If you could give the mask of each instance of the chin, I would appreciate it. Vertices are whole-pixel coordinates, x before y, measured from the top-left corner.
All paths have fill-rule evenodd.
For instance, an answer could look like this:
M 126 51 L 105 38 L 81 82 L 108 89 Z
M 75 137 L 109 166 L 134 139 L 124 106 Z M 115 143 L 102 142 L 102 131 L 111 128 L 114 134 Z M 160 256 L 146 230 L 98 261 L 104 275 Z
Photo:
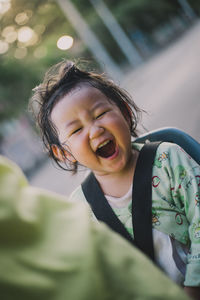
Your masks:
M 117 173 L 124 172 L 127 168 L 127 164 L 123 163 L 117 165 L 113 168 L 112 169 L 112 173 Z

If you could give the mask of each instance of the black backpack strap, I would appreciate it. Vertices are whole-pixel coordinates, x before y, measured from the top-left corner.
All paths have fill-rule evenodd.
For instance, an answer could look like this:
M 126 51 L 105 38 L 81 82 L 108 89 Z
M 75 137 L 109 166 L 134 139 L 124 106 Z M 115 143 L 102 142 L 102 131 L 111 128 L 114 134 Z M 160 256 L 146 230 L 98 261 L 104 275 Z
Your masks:
M 152 169 L 155 155 L 157 148 L 161 142 L 154 142 L 152 143 L 145 144 L 139 154 L 133 181 L 132 202 L 132 218 L 134 234 L 134 241 L 128 232 L 125 227 L 117 217 L 107 201 L 93 173 L 89 174 L 82 184 L 82 189 L 86 199 L 90 205 L 97 219 L 106 223 L 110 228 L 118 233 L 134 245 L 140 249 L 154 261 L 154 255 L 152 231 Z
M 144 145 L 140 152 L 137 163 L 134 176 L 132 195 L 132 218 L 134 233 L 134 238 L 135 242 L 142 251 L 154 261 L 154 252 L 152 230 L 152 169 L 157 148 L 161 142 L 152 142 Z
M 90 173 L 81 185 L 84 194 L 86 199 L 90 205 L 94 214 L 99 221 L 103 221 L 105 223 L 113 230 L 121 235 L 126 239 L 133 244 L 135 244 L 133 240 L 133 239 L 124 226 L 118 218 L 110 206 L 103 193 L 100 186 L 95 177 L 93 173 Z

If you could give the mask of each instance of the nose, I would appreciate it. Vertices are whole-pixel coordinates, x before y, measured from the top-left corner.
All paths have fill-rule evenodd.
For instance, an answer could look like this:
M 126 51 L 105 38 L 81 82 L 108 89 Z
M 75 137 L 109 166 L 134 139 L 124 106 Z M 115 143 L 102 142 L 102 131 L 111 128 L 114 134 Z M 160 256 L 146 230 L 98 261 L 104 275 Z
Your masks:
M 92 139 L 94 139 L 98 137 L 104 132 L 104 128 L 94 125 L 92 126 L 91 126 L 89 134 L 89 138 Z

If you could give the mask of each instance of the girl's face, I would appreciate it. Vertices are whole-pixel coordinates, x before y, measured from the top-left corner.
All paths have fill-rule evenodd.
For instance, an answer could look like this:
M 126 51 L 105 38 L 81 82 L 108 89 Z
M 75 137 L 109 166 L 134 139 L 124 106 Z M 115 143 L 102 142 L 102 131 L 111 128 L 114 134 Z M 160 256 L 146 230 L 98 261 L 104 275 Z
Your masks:
M 60 143 L 66 145 L 66 150 L 72 154 L 73 158 L 66 151 L 66 156 L 73 161 L 73 159 L 77 160 L 80 164 L 85 166 L 92 170 L 97 176 L 109 174 L 115 172 L 121 173 L 126 170 L 132 157 L 131 146 L 131 137 L 129 125 L 122 114 L 120 110 L 113 102 L 109 101 L 105 95 L 97 89 L 86 84 L 78 86 L 66 95 L 56 104 L 51 113 L 51 118 L 58 131 Z

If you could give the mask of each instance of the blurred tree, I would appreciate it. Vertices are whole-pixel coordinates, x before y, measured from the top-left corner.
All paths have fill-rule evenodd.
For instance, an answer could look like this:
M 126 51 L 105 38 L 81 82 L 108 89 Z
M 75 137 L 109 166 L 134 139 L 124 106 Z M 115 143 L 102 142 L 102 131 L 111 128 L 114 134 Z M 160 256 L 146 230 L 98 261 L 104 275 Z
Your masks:
M 53 64 L 58 62 L 63 58 L 73 59 L 78 57 L 82 54 L 86 59 L 88 52 L 63 14 L 55 1 L 42 0 L 40 1 L 12 0 L 11 7 L 6 13 L 1 16 L 0 33 L 0 122 L 4 121 L 17 116 L 25 111 L 27 107 L 29 97 L 30 97 L 32 88 L 40 82 L 47 68 Z M 66 34 L 73 37 L 74 43 L 72 48 L 64 52 L 57 47 L 56 43 L 59 37 Z M 32 39 L 26 41 L 26 36 L 31 33 L 34 33 Z M 20 41 L 20 30 L 29 28 L 24 31 Z M 7 49 L 2 47 L 1 42 L 7 45 Z
M 12 117 L 15 117 L 26 110 L 27 99 L 33 86 L 36 85 L 38 79 L 36 67 L 33 66 L 27 63 L 23 64 L 16 60 L 10 59 L 11 60 L 6 60 L 1 63 L 0 72 L 0 120 L 3 121 L 7 120 Z
M 178 14 L 178 10 L 179 6 L 177 1 L 165 0 L 158 1 L 156 0 L 141 0 L 127 1 L 124 3 L 118 0 L 118 5 L 115 4 L 115 1 L 109 0 L 111 6 L 114 12 L 118 19 L 125 27 L 128 30 L 134 26 L 138 27 L 146 32 L 150 32 L 156 27 L 165 22 L 171 17 Z
M 0 9 L 0 115 L 0 122 L 7 119 L 17 116 L 20 112 L 25 111 L 32 88 L 40 81 L 48 67 L 64 58 L 72 59 L 81 58 L 87 59 L 91 58 L 91 54 L 82 42 L 69 22 L 65 17 L 60 8 L 55 0 L 10 0 L 11 7 L 6 13 L 1 15 Z M 159 26 L 170 20 L 174 16 L 181 15 L 181 7 L 177 0 L 136 0 L 132 1 L 114 0 L 104 0 L 106 4 L 110 9 L 129 36 L 134 30 L 139 28 L 145 33 L 150 34 Z M 127 62 L 123 54 L 97 14 L 91 4 L 89 0 L 73 0 L 73 2 L 93 30 L 116 62 L 122 67 L 127 67 Z M 72 36 L 74 40 L 73 47 L 65 51 L 59 50 L 56 44 L 59 37 L 66 34 Z M 198 16 L 200 11 L 200 1 L 192 0 L 187 1 L 193 8 Z M 29 40 L 24 37 L 33 34 Z M 20 34 L 24 29 L 26 33 L 22 34 L 20 39 Z

